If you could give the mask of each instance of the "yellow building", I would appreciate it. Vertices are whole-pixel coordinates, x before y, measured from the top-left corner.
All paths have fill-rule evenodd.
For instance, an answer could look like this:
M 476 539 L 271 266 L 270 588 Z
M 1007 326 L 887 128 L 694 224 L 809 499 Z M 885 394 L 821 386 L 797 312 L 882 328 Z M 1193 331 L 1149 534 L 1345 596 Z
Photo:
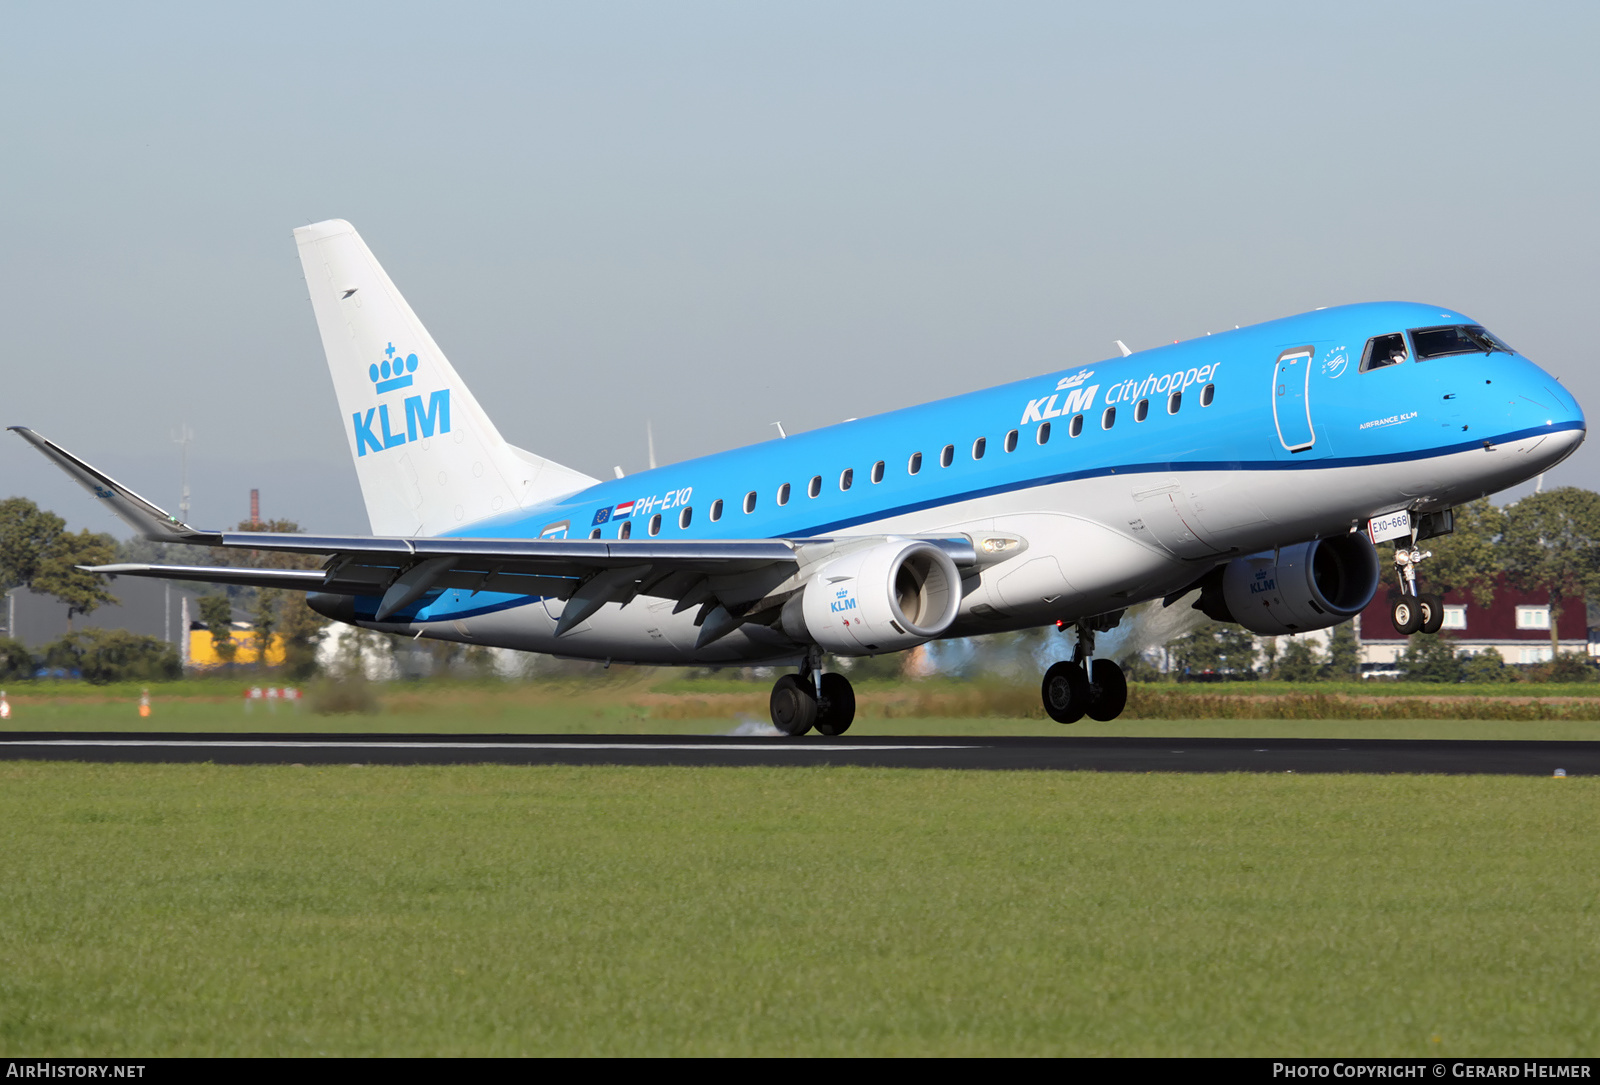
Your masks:
M 190 630 L 189 665 L 197 667 L 213 667 L 222 665 L 223 661 L 216 653 L 212 634 L 206 630 Z M 260 660 L 254 631 L 232 630 L 231 638 L 235 646 L 235 656 L 233 662 L 237 664 L 257 664 Z M 280 666 L 285 661 L 285 645 L 282 637 L 275 634 L 269 640 L 266 653 L 265 666 Z

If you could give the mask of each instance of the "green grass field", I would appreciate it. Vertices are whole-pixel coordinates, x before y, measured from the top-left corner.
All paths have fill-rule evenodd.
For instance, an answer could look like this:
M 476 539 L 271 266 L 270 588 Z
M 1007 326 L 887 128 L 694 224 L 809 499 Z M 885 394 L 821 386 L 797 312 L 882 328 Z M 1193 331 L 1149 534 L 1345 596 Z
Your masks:
M 124 766 L 0 763 L 0 1048 L 8 1055 L 750 1054 L 1593 1055 L 1600 1044 L 1600 873 L 1593 860 L 1600 782 L 1582 779 L 1245 775 L 1207 776 L 858 770 Z
M 1600 686 L 1398 686 L 1358 686 L 1251 683 L 1223 687 L 1157 685 L 1113 724 L 1085 720 L 1066 728 L 1042 718 L 1034 684 L 1004 685 L 928 681 L 861 683 L 861 709 L 852 735 L 1125 735 L 1371 738 L 1600 739 Z M 241 680 L 193 679 L 151 687 L 153 710 L 148 718 L 138 715 L 139 685 L 94 687 L 78 683 L 31 682 L 10 689 L 10 730 L 278 731 L 718 734 L 766 720 L 766 687 L 760 683 L 715 679 L 686 681 L 669 672 L 619 669 L 609 675 L 562 681 L 528 682 L 436 680 L 373 685 L 371 713 L 321 714 L 315 696 L 270 711 L 263 701 L 246 711 Z

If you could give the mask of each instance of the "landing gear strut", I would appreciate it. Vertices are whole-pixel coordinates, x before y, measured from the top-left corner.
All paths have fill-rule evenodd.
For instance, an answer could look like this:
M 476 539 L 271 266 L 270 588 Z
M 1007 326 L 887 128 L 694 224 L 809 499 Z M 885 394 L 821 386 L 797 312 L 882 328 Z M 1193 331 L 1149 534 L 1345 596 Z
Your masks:
M 842 674 L 821 672 L 821 653 L 814 650 L 803 661 L 799 673 L 780 677 L 774 685 L 769 704 L 772 722 L 775 728 L 787 735 L 800 737 L 814 728 L 821 734 L 831 736 L 843 734 L 853 722 L 856 704 L 853 687 Z
M 1417 565 L 1433 554 L 1417 548 L 1414 529 L 1410 548 L 1396 544 L 1394 560 L 1401 593 L 1391 606 L 1391 621 L 1397 633 L 1406 636 L 1416 632 L 1437 633 L 1443 624 L 1443 601 L 1441 595 L 1417 592 Z
M 1127 681 L 1121 668 L 1112 660 L 1093 660 L 1095 629 L 1088 621 L 1080 621 L 1077 625 L 1078 642 L 1072 660 L 1059 662 L 1048 668 L 1042 683 L 1041 694 L 1046 712 L 1056 722 L 1064 724 L 1075 723 L 1086 715 L 1099 722 L 1117 719 L 1127 704 Z

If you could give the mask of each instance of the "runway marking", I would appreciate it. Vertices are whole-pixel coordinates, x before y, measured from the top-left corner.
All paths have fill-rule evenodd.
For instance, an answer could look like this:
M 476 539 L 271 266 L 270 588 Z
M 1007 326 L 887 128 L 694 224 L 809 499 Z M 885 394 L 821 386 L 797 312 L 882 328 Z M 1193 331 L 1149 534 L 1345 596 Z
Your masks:
M 985 749 L 979 744 L 921 745 L 909 747 L 897 745 L 817 744 L 694 744 L 541 742 L 519 743 L 483 742 L 391 742 L 275 740 L 271 741 L 215 740 L 118 740 L 52 739 L 48 740 L 0 740 L 0 748 L 19 746 L 149 747 L 369 749 L 565 750 L 569 751 L 610 750 L 744 751 L 749 752 L 787 751 L 798 752 L 904 752 L 920 750 Z

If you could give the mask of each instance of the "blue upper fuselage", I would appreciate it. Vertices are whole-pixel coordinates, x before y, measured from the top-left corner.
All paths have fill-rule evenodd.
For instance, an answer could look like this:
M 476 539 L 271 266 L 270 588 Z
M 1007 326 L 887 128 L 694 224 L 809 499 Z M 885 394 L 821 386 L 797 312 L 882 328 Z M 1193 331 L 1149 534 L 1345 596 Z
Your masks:
M 484 520 L 451 534 L 469 537 L 617 537 L 675 539 L 796 538 L 849 531 L 863 524 L 969 499 L 1103 474 L 1230 468 L 1291 470 L 1417 459 L 1540 433 L 1584 429 L 1583 412 L 1555 379 L 1519 354 L 1476 347 L 1428 356 L 1448 332 L 1412 335 L 1418 329 L 1476 327 L 1476 321 L 1447 309 L 1408 303 L 1373 303 L 1330 308 L 1098 362 L 603 482 L 553 503 Z

